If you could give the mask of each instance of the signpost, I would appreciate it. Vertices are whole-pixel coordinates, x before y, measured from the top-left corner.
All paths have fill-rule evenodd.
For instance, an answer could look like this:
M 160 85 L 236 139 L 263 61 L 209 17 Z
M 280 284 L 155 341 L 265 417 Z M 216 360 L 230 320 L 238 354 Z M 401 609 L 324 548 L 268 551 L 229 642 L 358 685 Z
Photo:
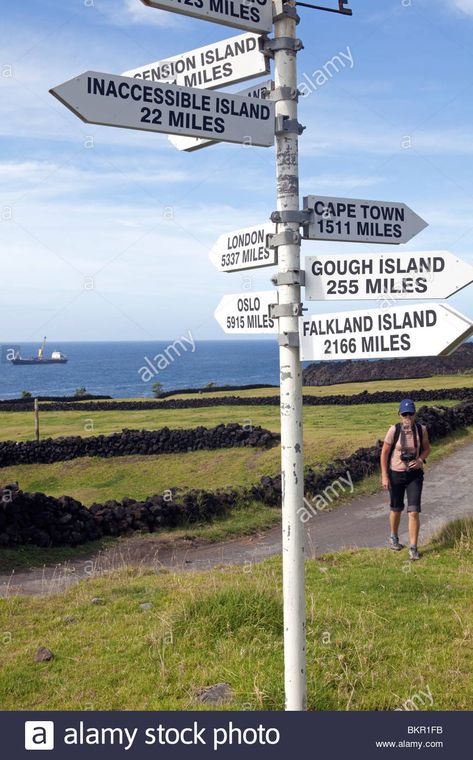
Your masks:
M 198 18 L 228 26 L 255 32 L 268 32 L 272 30 L 272 0 L 184 0 L 140 0 L 146 5 L 161 10 L 165 10 Z
M 170 84 L 148 84 L 140 80 L 93 71 L 89 71 L 50 90 L 53 95 L 85 122 L 125 128 L 198 137 L 204 135 L 216 140 L 270 147 L 274 142 L 274 105 L 268 101 L 244 98 L 236 95 L 192 88 L 185 88 Z
M 257 226 L 240 229 L 221 235 L 212 248 L 209 254 L 209 258 L 219 271 L 228 272 L 271 266 L 277 264 L 277 249 L 270 247 L 268 236 L 275 234 L 276 225 L 269 222 Z
M 254 334 L 273 333 L 277 332 L 277 320 L 271 318 L 269 312 L 270 306 L 275 300 L 275 291 L 268 291 L 254 292 L 248 291 L 244 293 L 223 296 L 215 312 L 215 318 L 222 328 L 227 334 Z
M 182 151 L 191 152 L 208 146 L 217 144 L 217 141 L 208 139 L 177 136 L 170 135 L 169 140 L 175 147 Z M 238 91 L 236 94 L 242 97 L 249 97 L 261 99 L 265 99 L 273 88 L 275 83 L 271 80 L 268 80 L 249 88 Z
M 473 333 L 473 322 L 450 306 L 432 303 L 423 305 L 414 305 L 358 311 L 341 312 L 308 316 L 300 319 L 301 360 L 325 361 L 347 359 L 417 357 L 450 354 Z
M 303 198 L 304 209 L 310 212 L 310 218 L 304 230 L 304 238 L 314 240 L 324 240 L 390 244 L 394 245 L 407 242 L 426 227 L 428 224 L 403 203 L 328 197 L 310 195 Z
M 417 253 L 407 251 L 397 254 L 386 253 L 364 254 L 322 255 L 314 257 L 306 257 L 305 295 L 307 300 L 376 300 L 390 295 L 397 300 L 406 299 L 446 299 L 473 282 L 473 266 L 446 251 L 428 251 Z
M 154 82 L 171 82 L 181 86 L 211 89 L 240 82 L 269 73 L 269 59 L 262 51 L 262 37 L 253 33 L 246 33 L 169 58 L 126 71 L 123 76 L 132 77 Z

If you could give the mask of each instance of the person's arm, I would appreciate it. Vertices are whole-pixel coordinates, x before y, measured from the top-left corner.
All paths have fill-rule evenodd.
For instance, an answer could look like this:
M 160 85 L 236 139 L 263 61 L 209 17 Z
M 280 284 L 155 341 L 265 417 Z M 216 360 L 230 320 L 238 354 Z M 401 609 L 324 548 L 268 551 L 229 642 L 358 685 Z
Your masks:
M 418 459 L 413 462 L 409 462 L 409 466 L 415 468 L 421 468 L 428 457 L 430 452 L 430 443 L 427 429 L 425 429 L 423 433 L 421 449 L 420 454 Z
M 381 472 L 382 485 L 384 489 L 389 489 L 388 461 L 391 448 L 391 444 L 385 441 L 382 448 L 380 460 Z

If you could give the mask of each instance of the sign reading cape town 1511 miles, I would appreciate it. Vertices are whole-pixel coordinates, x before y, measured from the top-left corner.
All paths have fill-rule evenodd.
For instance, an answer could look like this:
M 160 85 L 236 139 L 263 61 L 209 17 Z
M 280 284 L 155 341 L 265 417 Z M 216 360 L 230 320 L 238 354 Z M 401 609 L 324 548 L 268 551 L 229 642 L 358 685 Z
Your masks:
M 372 300 L 384 296 L 392 296 L 398 299 L 429 298 L 434 299 L 446 299 L 473 282 L 473 266 L 446 251 L 438 251 L 415 253 L 407 251 L 397 254 L 380 253 L 374 254 L 364 254 L 322 255 L 305 258 L 305 294 L 307 300 Z
M 429 225 L 403 203 L 317 196 L 310 195 L 303 198 L 304 209 L 310 212 L 310 219 L 304 227 L 304 235 L 306 239 L 372 243 L 398 244 L 407 242 Z
M 250 31 L 268 32 L 272 30 L 272 0 L 141 0 L 145 5 L 162 10 L 184 14 L 209 21 Z
M 302 360 L 335 360 L 346 359 L 415 357 L 450 354 L 473 333 L 473 322 L 448 305 L 432 303 L 423 306 L 415 305 L 314 315 L 299 318 L 299 328 Z
M 185 88 L 171 84 L 148 84 L 141 80 L 98 72 L 89 71 L 50 90 L 53 95 L 84 121 L 89 123 L 149 131 L 187 135 L 197 137 L 205 136 L 226 142 L 245 143 L 268 147 L 274 144 L 274 104 L 267 101 L 240 97 L 236 95 L 209 90 Z

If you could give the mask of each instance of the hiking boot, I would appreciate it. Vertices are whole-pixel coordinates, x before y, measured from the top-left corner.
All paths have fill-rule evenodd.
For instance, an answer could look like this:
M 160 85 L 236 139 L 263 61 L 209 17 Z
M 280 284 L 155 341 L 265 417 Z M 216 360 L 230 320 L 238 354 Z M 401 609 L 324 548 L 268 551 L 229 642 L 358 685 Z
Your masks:
M 413 560 L 418 560 L 420 559 L 420 555 L 417 549 L 418 548 L 412 548 L 412 546 L 409 550 L 409 559 L 415 561 Z
M 399 538 L 397 537 L 393 537 L 391 536 L 389 540 L 389 545 L 391 550 L 395 551 L 399 551 L 405 547 L 399 542 Z

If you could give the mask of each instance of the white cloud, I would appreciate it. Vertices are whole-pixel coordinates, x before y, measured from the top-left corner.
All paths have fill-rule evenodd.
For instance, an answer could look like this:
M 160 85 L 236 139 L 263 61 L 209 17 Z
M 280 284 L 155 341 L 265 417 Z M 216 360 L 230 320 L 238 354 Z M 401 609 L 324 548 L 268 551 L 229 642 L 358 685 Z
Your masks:
M 473 15 L 473 0 L 448 0 L 449 4 L 453 7 L 469 15 Z
M 122 0 L 121 4 L 117 4 L 117 0 L 95 0 L 94 4 L 97 10 L 105 15 L 108 21 L 113 24 L 118 26 L 139 25 L 166 27 L 171 27 L 184 23 L 184 18 L 173 12 L 163 11 L 153 8 L 147 7 L 139 0 Z

